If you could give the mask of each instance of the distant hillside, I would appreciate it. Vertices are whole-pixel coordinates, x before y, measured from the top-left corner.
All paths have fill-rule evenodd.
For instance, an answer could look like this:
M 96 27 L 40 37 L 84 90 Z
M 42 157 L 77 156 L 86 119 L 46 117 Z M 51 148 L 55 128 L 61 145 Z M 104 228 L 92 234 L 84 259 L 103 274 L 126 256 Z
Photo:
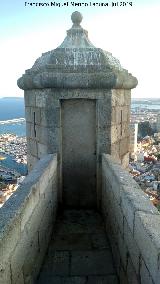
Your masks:
M 15 100 L 24 100 L 24 98 L 22 97 L 1 97 L 0 99 L 5 99 L 9 100 L 7 99 L 12 100 L 12 99 Z
M 149 104 L 150 105 L 155 104 L 153 105 L 158 104 L 159 106 L 160 102 L 160 99 L 158 98 L 134 98 L 131 100 L 132 104 Z
M 5 98 L 0 98 L 0 120 L 7 120 L 17 118 L 23 117 L 25 116 L 24 103 L 24 98 L 22 97 L 3 97 Z

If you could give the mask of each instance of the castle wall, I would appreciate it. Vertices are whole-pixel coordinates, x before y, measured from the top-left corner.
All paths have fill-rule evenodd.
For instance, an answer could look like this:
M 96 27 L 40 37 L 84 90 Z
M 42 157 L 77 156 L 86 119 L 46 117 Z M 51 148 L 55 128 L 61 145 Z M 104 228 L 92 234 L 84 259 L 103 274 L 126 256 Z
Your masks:
M 160 271 L 159 262 L 160 243 L 159 239 L 160 215 L 157 209 L 152 204 L 145 193 L 141 189 L 137 183 L 133 179 L 126 171 L 122 169 L 121 165 L 114 161 L 110 155 L 105 155 L 104 153 L 102 161 L 102 174 L 103 178 L 102 187 L 102 207 L 106 228 L 110 241 L 118 275 L 122 284 L 127 283 L 159 284 Z
M 0 283 L 5 284 L 33 283 L 40 270 L 51 236 L 54 226 L 54 222 L 56 217 L 57 203 L 57 162 L 56 155 L 47 155 L 40 160 L 35 166 L 31 173 L 26 177 L 22 184 L 3 206 L 0 213 Z

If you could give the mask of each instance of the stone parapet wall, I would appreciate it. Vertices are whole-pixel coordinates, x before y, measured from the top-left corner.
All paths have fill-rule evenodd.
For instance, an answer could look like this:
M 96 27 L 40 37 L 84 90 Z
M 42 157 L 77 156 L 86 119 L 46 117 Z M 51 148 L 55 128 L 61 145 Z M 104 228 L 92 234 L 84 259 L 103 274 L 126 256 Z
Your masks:
M 9 199 L 2 208 L 0 214 L 0 284 L 13 284 L 34 283 L 36 277 L 39 272 L 42 262 L 48 246 L 56 217 L 57 205 L 57 159 L 56 155 L 46 155 L 39 161 L 17 190 Z
M 120 281 L 120 283 L 137 284 L 135 283 L 148 284 L 158 284 L 160 280 L 160 264 L 159 260 L 160 250 L 160 215 L 157 209 L 152 204 L 145 193 L 141 190 L 139 186 L 127 172 L 122 169 L 121 165 L 113 160 L 110 155 L 103 154 L 102 163 L 102 209 L 108 234 L 112 248 L 113 255 Z

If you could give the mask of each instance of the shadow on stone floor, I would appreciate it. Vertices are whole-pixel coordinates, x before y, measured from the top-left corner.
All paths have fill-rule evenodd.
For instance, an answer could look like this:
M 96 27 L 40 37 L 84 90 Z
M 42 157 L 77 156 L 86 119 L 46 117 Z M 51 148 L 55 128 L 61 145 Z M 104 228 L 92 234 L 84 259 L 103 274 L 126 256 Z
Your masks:
M 118 282 L 112 259 L 111 251 L 101 216 L 96 212 L 89 210 L 65 210 L 62 215 L 58 216 L 54 233 L 47 253 L 38 279 L 37 284 L 85 284 L 118 284 Z

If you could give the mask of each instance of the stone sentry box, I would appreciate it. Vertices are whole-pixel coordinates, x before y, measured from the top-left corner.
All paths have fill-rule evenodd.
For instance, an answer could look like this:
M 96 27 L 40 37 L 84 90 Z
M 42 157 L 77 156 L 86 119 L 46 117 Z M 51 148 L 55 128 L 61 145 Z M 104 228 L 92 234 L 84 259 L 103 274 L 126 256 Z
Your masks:
M 131 94 L 131 89 L 137 86 L 137 79 L 122 68 L 118 60 L 112 56 L 112 54 L 101 49 L 94 47 L 88 38 L 88 32 L 81 27 L 82 15 L 78 12 L 74 12 L 71 17 L 73 24 L 71 29 L 67 31 L 67 35 L 62 44 L 54 50 L 45 53 L 39 58 L 36 61 L 31 69 L 25 71 L 25 73 L 18 81 L 18 86 L 24 90 L 27 134 L 28 160 L 28 167 L 30 171 L 38 159 L 46 154 L 53 153 L 58 153 L 59 175 L 59 199 L 65 206 L 78 208 L 93 208 L 100 205 L 101 197 L 101 159 L 102 153 L 110 154 L 115 158 L 121 162 L 124 167 L 128 166 L 129 152 L 129 129 Z

